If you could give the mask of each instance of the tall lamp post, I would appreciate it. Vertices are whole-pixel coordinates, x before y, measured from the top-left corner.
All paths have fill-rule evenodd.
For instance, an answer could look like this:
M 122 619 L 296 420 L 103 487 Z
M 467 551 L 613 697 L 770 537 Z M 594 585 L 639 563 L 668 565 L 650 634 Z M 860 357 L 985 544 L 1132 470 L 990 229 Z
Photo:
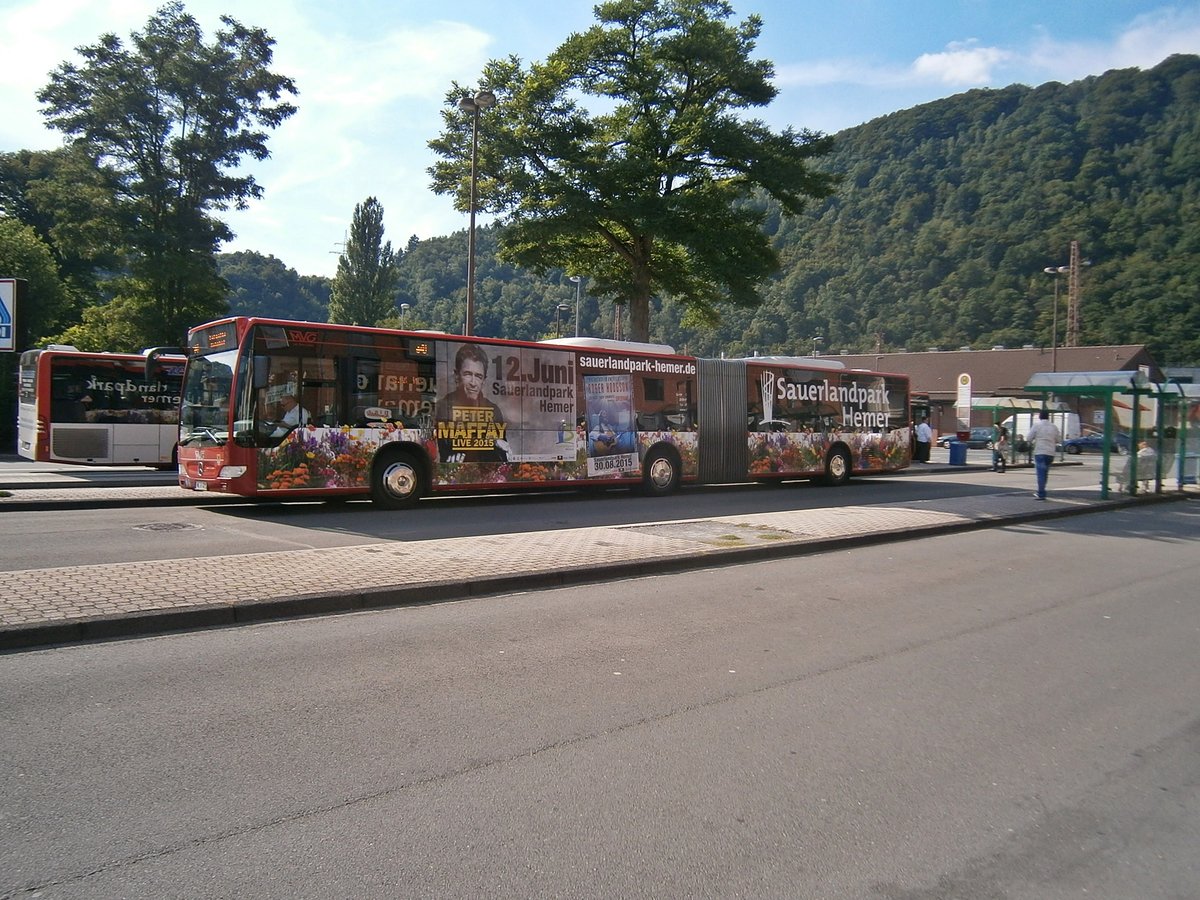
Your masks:
M 400 328 L 402 329 L 405 327 L 407 314 L 410 308 L 410 304 L 406 303 L 402 303 L 400 306 L 401 313 L 400 320 Z
M 1057 371 L 1056 355 L 1057 351 L 1057 329 L 1059 302 L 1059 275 L 1070 273 L 1070 266 L 1052 266 L 1044 268 L 1044 272 L 1054 277 L 1054 294 L 1052 324 L 1052 373 Z
M 472 114 L 472 141 L 470 183 L 466 315 L 464 327 L 464 335 L 469 336 L 473 334 L 474 326 L 475 247 L 476 227 L 478 136 L 480 112 L 496 104 L 496 94 L 482 89 L 472 96 L 468 95 L 461 98 L 458 104 L 459 109 Z
M 575 312 L 575 337 L 579 337 L 580 307 L 580 297 L 582 277 L 578 275 L 569 276 L 569 280 L 576 284 Z
M 562 337 L 561 324 L 561 315 L 565 312 L 569 312 L 570 306 L 564 303 L 559 303 L 556 307 L 556 337 Z
M 823 337 L 819 334 L 812 336 L 812 341 L 813 349 L 812 356 L 815 357 L 819 355 L 819 350 L 818 345 L 822 342 Z

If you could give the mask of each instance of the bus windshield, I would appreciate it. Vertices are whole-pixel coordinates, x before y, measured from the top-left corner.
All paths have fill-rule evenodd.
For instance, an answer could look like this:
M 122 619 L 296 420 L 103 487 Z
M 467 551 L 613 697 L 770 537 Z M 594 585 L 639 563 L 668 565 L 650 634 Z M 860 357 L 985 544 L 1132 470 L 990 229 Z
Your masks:
M 181 446 L 223 446 L 229 438 L 230 407 L 232 392 L 234 367 L 237 350 L 227 350 L 193 358 L 187 368 L 182 397 L 179 442 Z

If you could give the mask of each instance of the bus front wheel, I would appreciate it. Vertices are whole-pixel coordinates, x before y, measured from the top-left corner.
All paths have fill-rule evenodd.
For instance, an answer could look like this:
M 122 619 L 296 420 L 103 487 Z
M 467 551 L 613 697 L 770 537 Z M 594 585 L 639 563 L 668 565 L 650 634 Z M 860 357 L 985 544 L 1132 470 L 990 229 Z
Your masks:
M 851 461 L 848 452 L 844 449 L 839 448 L 831 451 L 826 459 L 824 481 L 827 486 L 841 486 L 846 484 L 849 480 L 851 468 Z
M 400 509 L 410 507 L 415 504 L 421 495 L 422 485 L 422 471 L 415 457 L 410 452 L 397 452 L 377 459 L 372 469 L 371 482 L 371 494 L 373 502 L 385 509 Z
M 681 475 L 679 459 L 669 450 L 658 448 L 650 451 L 645 458 L 643 468 L 643 488 L 645 493 L 652 496 L 664 496 L 675 491 L 679 486 Z

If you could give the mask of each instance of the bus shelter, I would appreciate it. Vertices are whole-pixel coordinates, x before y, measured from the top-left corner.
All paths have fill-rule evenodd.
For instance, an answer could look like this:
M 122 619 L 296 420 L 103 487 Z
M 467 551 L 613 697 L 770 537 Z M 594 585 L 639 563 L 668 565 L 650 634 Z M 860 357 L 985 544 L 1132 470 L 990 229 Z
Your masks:
M 1163 414 L 1158 429 L 1164 452 L 1169 452 L 1171 437 L 1175 438 L 1176 456 L 1173 467 L 1165 463 L 1161 470 L 1165 478 L 1173 468 L 1179 489 L 1188 484 L 1197 484 L 1200 473 L 1200 384 L 1173 382 L 1168 382 L 1160 385 L 1160 408 Z
M 997 428 L 1006 418 L 1011 418 L 1015 421 L 1018 415 L 1023 414 L 1035 416 L 1044 409 L 1053 412 L 1068 412 L 1070 407 L 1065 403 L 1026 397 L 998 396 L 972 398 L 971 409 L 991 412 L 993 426 Z M 1008 437 L 1009 464 L 1015 464 L 1022 449 L 1014 428 Z
M 1174 473 L 1178 487 L 1196 480 L 1197 453 L 1188 449 L 1189 431 L 1195 433 L 1200 419 L 1200 385 L 1154 382 L 1142 371 L 1118 371 L 1114 372 L 1044 372 L 1033 375 L 1025 387 L 1028 392 L 1043 394 L 1049 406 L 1049 398 L 1071 397 L 1092 399 L 1103 403 L 1104 417 L 1102 444 L 1101 497 L 1108 498 L 1110 478 L 1114 478 L 1119 490 L 1135 494 L 1153 485 L 1155 492 L 1162 492 L 1164 477 Z M 1117 446 L 1117 426 L 1126 429 L 1128 452 L 1119 473 L 1112 468 L 1112 449 Z

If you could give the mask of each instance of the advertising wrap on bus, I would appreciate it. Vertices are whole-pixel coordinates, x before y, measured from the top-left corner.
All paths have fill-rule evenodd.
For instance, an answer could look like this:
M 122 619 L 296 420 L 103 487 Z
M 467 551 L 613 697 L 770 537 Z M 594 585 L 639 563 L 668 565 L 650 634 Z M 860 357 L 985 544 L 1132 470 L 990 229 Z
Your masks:
M 404 506 L 431 492 L 611 483 L 640 485 L 652 494 L 667 493 L 685 481 L 733 481 L 768 478 L 818 478 L 836 484 L 855 474 L 896 470 L 909 464 L 908 382 L 903 376 L 863 372 L 798 358 L 703 360 L 676 354 L 669 347 L 581 338 L 531 342 L 256 319 L 230 319 L 192 331 L 180 422 L 180 483 L 184 488 L 259 496 L 370 496 L 385 507 Z
M 24 351 L 18 368 L 18 454 L 32 460 L 89 465 L 142 465 L 165 467 L 173 466 L 185 359 L 182 355 L 159 354 L 149 350 L 139 354 L 83 352 L 67 345 Z

